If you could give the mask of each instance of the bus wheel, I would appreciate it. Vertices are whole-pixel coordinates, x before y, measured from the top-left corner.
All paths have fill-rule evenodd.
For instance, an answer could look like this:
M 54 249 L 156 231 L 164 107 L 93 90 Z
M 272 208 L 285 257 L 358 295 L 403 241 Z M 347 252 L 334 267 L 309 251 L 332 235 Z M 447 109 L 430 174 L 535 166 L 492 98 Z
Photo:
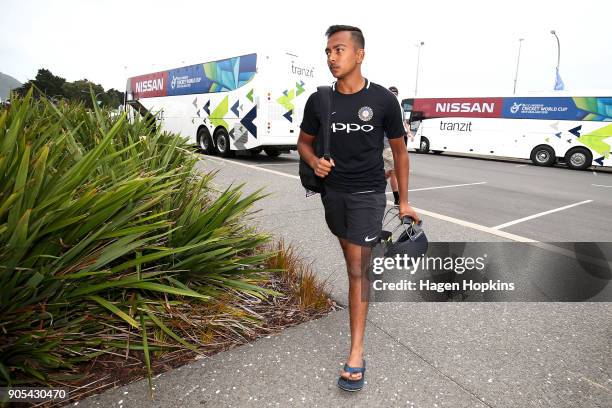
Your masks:
M 531 159 L 534 164 L 540 166 L 552 166 L 555 162 L 556 159 L 554 149 L 547 145 L 539 145 L 534 148 L 531 153 Z
M 565 161 L 568 167 L 575 170 L 583 170 L 591 166 L 592 162 L 592 153 L 587 149 L 583 147 L 576 147 L 571 149 L 566 153 L 565 157 Z
M 429 140 L 425 137 L 421 137 L 419 150 L 418 148 L 417 151 L 417 152 L 422 153 L 428 153 L 429 151 L 429 145 L 430 147 Z
M 198 145 L 202 152 L 206 154 L 214 154 L 215 152 L 210 135 L 209 130 L 205 127 L 201 127 L 197 133 L 197 139 Z
M 219 155 L 223 157 L 229 157 L 233 154 L 230 148 L 230 144 L 229 137 L 227 131 L 223 128 L 219 128 L 215 133 L 216 149 Z
M 280 150 L 274 149 L 264 149 L 265 152 L 267 156 L 272 157 L 277 157 L 281 154 Z

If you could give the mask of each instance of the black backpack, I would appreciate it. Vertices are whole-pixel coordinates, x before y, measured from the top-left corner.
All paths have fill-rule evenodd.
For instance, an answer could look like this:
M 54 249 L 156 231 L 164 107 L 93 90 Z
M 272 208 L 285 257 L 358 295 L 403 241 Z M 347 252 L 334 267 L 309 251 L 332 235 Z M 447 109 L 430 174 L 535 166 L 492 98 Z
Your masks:
M 322 141 L 318 143 L 319 137 L 316 138 L 314 144 L 314 151 L 317 157 L 323 157 L 328 161 L 330 158 L 330 140 L 332 93 L 332 88 L 329 86 L 321 86 L 317 88 L 320 100 L 319 102 L 321 109 L 321 129 L 320 134 Z M 301 182 L 306 191 L 307 196 L 318 193 L 322 193 L 324 188 L 323 179 L 315 175 L 314 170 L 300 157 L 299 170 L 299 174 Z

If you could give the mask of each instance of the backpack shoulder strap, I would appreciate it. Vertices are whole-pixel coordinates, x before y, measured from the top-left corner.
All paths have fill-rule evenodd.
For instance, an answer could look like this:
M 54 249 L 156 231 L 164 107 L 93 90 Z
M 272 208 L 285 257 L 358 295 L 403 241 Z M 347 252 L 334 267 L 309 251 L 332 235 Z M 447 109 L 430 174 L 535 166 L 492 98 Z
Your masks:
M 322 136 L 323 138 L 323 156 L 326 160 L 330 160 L 330 133 L 331 123 L 332 101 L 332 90 L 331 86 L 319 86 L 317 89 L 320 99 L 319 104 L 321 108 L 321 125 L 323 128 Z

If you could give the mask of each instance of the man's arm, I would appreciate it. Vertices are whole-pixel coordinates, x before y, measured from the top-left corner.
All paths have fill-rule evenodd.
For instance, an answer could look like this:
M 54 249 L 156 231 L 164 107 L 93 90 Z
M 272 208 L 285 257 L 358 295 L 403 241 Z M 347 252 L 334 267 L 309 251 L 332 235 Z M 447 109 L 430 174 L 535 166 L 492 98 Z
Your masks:
M 396 175 L 398 183 L 398 189 L 400 200 L 399 211 L 400 209 L 400 217 L 407 215 L 411 217 L 418 222 L 420 219 L 408 202 L 409 170 L 409 156 L 402 136 L 397 138 L 389 139 L 389 144 L 392 150 L 394 162 L 395 175 Z
M 302 130 L 300 130 L 297 145 L 298 152 L 300 156 L 314 171 L 316 176 L 323 178 L 327 176 L 331 170 L 331 168 L 335 165 L 333 159 L 330 161 L 317 157 L 314 151 L 313 142 L 314 144 L 315 137 L 306 133 Z

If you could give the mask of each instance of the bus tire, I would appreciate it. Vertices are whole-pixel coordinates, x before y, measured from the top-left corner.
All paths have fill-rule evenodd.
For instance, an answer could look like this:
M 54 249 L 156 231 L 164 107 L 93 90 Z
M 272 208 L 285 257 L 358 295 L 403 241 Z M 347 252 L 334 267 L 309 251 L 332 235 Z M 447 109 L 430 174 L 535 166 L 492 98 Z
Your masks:
M 279 151 L 281 150 L 264 148 L 264 150 L 267 156 L 272 157 L 277 157 L 282 153 Z
M 578 170 L 582 170 L 586 169 L 592 165 L 592 153 L 587 149 L 583 147 L 574 147 L 567 152 L 565 156 L 565 161 L 567 165 L 570 169 Z
M 421 137 L 419 148 L 418 150 L 417 148 L 417 152 L 422 153 L 428 153 L 430 144 L 428 139 L 425 137 Z
M 198 146 L 203 153 L 211 155 L 215 153 L 215 151 L 209 131 L 204 125 L 198 129 L 197 134 L 197 140 Z
M 535 147 L 532 151 L 530 156 L 531 160 L 535 165 L 540 166 L 551 166 L 555 164 L 556 158 L 554 150 L 551 146 L 545 145 L 540 145 Z
M 220 127 L 215 133 L 215 142 L 217 153 L 222 157 L 231 157 L 233 153 L 230 148 L 230 142 L 229 137 L 227 132 L 224 128 Z

